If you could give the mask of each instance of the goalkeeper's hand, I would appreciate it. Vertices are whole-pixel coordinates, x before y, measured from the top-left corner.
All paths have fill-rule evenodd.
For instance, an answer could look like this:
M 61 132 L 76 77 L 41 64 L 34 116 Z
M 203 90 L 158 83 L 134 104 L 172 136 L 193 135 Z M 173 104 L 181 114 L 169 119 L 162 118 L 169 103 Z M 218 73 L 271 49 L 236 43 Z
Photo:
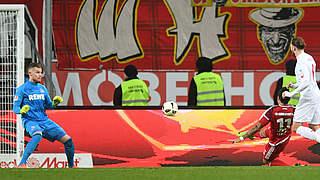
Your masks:
M 53 106 L 55 106 L 63 102 L 63 98 L 59 96 L 55 96 L 53 99 Z
M 30 106 L 29 105 L 25 105 L 21 108 L 20 113 L 20 114 L 24 114 L 28 112 L 30 108 Z

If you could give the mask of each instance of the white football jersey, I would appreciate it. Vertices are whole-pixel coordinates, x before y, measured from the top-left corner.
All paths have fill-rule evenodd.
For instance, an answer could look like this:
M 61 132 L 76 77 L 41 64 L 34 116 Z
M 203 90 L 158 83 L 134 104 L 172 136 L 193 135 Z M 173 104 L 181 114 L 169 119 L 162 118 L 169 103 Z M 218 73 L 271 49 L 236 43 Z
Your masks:
M 314 104 L 319 103 L 320 97 L 320 91 L 317 85 L 316 80 L 316 64 L 312 56 L 304 52 L 297 56 L 297 61 L 295 69 L 296 78 L 297 82 L 293 87 L 296 88 L 292 93 L 297 94 L 295 93 L 300 93 L 299 104 L 309 103 Z

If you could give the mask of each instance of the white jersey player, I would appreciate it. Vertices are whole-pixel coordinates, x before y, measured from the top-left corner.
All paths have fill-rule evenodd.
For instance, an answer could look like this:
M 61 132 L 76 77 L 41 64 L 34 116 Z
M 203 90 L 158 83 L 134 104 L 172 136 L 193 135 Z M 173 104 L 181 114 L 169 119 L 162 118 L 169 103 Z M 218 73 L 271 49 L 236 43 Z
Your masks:
M 300 98 L 295 111 L 292 130 L 298 134 L 306 138 L 314 140 L 320 143 L 320 131 L 319 127 L 320 121 L 320 91 L 317 85 L 315 76 L 316 70 L 316 64 L 312 56 L 304 52 L 304 49 L 306 45 L 304 41 L 301 37 L 297 37 L 292 40 L 290 47 L 291 51 L 297 59 L 297 63 L 295 69 L 297 83 L 293 85 L 290 81 L 287 85 L 287 88 L 291 87 L 296 89 L 294 91 L 290 92 L 287 91 L 283 93 L 283 97 L 293 97 L 295 94 L 300 93 Z M 301 126 L 306 122 L 308 123 L 309 127 Z

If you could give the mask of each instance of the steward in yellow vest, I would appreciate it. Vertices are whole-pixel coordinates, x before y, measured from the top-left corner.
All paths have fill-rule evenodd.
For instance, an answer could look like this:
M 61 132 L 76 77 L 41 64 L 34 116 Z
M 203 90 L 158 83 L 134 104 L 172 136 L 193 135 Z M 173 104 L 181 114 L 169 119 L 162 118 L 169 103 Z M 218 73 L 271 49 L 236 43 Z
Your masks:
M 212 72 L 212 64 L 211 60 L 207 58 L 202 57 L 197 60 L 196 65 L 196 66 L 198 70 L 198 75 L 194 76 L 190 84 L 188 96 L 188 106 L 224 106 L 225 104 L 225 100 L 223 83 L 222 79 L 220 75 Z
M 131 65 L 127 65 L 129 66 L 126 66 L 124 71 L 127 77 L 125 81 L 121 83 L 122 84 L 118 87 L 117 87 L 114 93 L 114 98 L 113 100 L 114 106 L 147 106 L 149 101 L 149 90 L 145 82 L 137 77 L 138 72 L 135 66 Z
M 285 75 L 283 78 L 283 80 L 282 87 L 286 87 L 286 85 L 290 82 L 292 82 L 294 85 L 296 82 L 296 76 L 289 75 Z M 298 104 L 300 95 L 300 93 L 296 94 L 295 96 L 291 97 L 289 103 L 288 101 L 288 105 L 294 105 L 294 106 Z M 292 92 L 294 89 L 293 88 L 289 88 L 289 92 Z

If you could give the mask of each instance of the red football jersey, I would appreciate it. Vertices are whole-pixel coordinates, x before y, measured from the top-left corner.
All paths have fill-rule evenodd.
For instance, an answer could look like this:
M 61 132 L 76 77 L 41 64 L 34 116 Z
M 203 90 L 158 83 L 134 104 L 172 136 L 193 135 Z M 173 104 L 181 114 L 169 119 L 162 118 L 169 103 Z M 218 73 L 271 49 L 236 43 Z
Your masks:
M 268 125 L 266 124 L 270 123 L 270 128 L 271 134 L 270 132 L 269 142 L 272 144 L 276 145 L 284 141 L 291 136 L 291 129 L 293 122 L 293 117 L 295 109 L 293 106 L 282 106 L 276 105 L 278 106 L 273 106 L 268 109 L 264 112 L 260 118 L 259 122 L 263 125 Z

